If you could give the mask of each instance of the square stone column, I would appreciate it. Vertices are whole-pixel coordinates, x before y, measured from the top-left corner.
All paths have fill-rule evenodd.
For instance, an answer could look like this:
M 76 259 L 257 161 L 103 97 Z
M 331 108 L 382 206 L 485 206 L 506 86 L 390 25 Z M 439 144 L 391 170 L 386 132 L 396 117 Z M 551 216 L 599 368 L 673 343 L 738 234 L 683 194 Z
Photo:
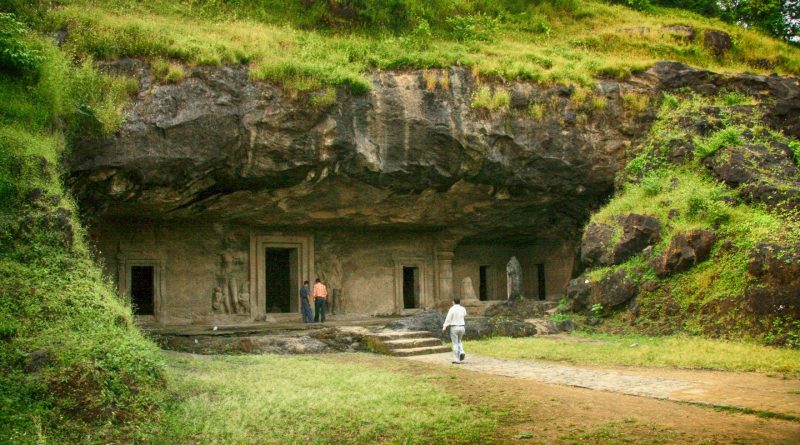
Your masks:
M 453 260 L 455 255 L 453 251 L 437 251 L 436 256 L 438 267 L 438 288 L 436 306 L 439 306 L 447 303 L 454 294 L 453 279 Z

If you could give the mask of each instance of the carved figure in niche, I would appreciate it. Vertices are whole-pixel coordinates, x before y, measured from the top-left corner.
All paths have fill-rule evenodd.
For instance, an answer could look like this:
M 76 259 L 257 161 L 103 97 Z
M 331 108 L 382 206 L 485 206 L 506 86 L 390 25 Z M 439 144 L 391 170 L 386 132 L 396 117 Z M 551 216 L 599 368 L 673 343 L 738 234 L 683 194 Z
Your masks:
M 224 296 L 221 288 L 218 286 L 214 288 L 212 300 L 212 308 L 214 312 L 224 312 L 224 308 L 223 303 Z
M 246 314 L 250 313 L 250 303 L 249 282 L 245 281 L 242 285 L 239 293 L 238 294 L 238 300 L 237 313 Z
M 221 253 L 222 274 L 225 285 L 224 287 L 227 291 L 227 300 L 230 311 L 229 313 L 236 313 L 239 287 L 238 287 L 236 277 L 234 273 L 234 266 L 235 258 L 233 254 L 229 253 Z
M 520 263 L 515 256 L 512 256 L 506 267 L 507 277 L 507 295 L 508 299 L 522 298 L 522 272 Z

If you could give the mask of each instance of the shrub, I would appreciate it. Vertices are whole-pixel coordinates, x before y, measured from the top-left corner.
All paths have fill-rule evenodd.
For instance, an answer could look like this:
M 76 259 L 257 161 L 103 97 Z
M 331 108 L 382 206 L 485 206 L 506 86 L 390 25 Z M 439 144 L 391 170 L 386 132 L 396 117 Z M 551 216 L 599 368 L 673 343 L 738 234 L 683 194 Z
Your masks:
M 545 104 L 535 102 L 530 104 L 528 111 L 530 116 L 536 121 L 541 121 L 544 119 L 545 111 Z
M 500 87 L 496 87 L 493 92 L 489 86 L 480 86 L 474 93 L 472 99 L 472 107 L 478 109 L 496 110 L 502 108 L 508 107 L 510 104 L 510 95 L 508 91 Z
M 730 126 L 717 131 L 705 139 L 695 138 L 695 149 L 694 153 L 696 158 L 701 160 L 716 153 L 721 147 L 733 147 L 742 144 L 741 136 L 745 129 L 740 126 Z
M 644 94 L 632 92 L 628 92 L 623 94 L 622 98 L 623 102 L 623 106 L 625 110 L 633 112 L 638 113 L 644 112 L 648 108 L 649 102 L 649 97 Z
M 795 162 L 799 165 L 800 165 L 800 141 L 796 140 L 789 140 L 788 145 L 792 153 L 793 153 Z
M 457 16 L 449 17 L 446 21 L 450 27 L 450 34 L 457 40 L 461 42 L 484 41 L 492 41 L 499 25 L 498 19 L 482 14 Z
M 0 70 L 22 75 L 34 76 L 38 75 L 39 68 L 44 59 L 42 52 L 33 41 L 27 40 L 25 37 L 28 32 L 27 27 L 23 24 L 19 22 L 13 14 L 0 12 Z

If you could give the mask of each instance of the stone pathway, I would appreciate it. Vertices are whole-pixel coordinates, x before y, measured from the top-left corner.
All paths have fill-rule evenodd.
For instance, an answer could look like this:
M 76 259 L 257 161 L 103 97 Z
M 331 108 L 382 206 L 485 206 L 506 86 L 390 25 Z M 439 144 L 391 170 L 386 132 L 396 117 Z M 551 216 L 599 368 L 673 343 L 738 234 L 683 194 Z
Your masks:
M 498 359 L 485 356 L 468 355 L 466 361 L 460 365 L 451 365 L 452 353 L 407 357 L 411 360 L 445 366 L 456 366 L 462 370 L 538 381 L 542 383 L 564 385 L 651 398 L 715 406 L 724 406 L 766 411 L 800 417 L 800 381 L 794 380 L 786 381 L 748 373 L 727 373 L 703 371 L 635 370 L 598 369 L 525 360 L 512 360 Z

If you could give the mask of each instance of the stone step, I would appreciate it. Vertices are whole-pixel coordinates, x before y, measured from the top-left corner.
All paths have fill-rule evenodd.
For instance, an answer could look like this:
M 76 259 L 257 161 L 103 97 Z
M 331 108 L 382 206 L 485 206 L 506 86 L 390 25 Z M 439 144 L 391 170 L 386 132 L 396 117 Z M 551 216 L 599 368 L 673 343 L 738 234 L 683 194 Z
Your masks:
M 437 346 L 430 346 L 413 348 L 392 350 L 392 354 L 399 357 L 403 357 L 420 355 L 433 354 L 447 352 L 451 352 L 452 350 L 450 346 L 446 345 L 441 345 Z
M 431 337 L 431 333 L 426 331 L 385 331 L 369 335 L 372 337 L 383 342 L 387 341 L 403 339 L 423 338 L 427 338 Z
M 431 337 L 425 338 L 407 338 L 395 340 L 383 341 L 383 344 L 390 350 L 406 349 L 433 346 L 441 346 L 442 344 L 441 340 Z

